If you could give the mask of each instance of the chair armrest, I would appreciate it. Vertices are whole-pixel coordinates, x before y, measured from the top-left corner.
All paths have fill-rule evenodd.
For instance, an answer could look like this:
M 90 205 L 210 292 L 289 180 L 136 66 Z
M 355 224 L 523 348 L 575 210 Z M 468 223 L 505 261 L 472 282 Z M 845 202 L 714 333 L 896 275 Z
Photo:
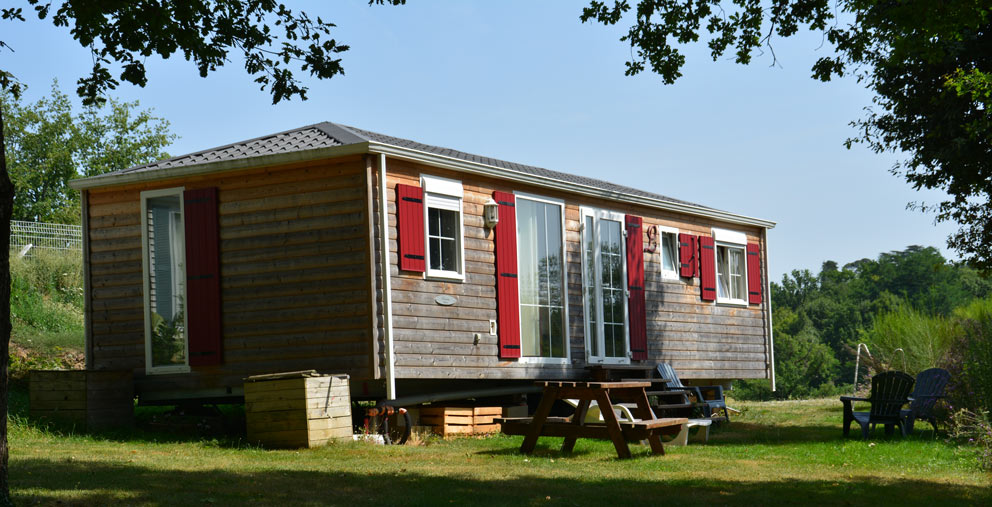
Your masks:
M 852 396 L 841 396 L 840 399 L 842 401 L 860 401 L 865 402 L 872 401 L 868 398 L 865 398 Z
M 699 388 L 694 386 L 683 386 L 679 387 L 672 387 L 672 389 L 677 390 L 682 390 L 687 392 L 696 398 L 696 402 L 705 402 L 705 401 Z
M 718 386 L 699 386 L 698 389 L 702 394 L 711 396 L 705 400 L 716 401 L 720 401 L 724 400 L 723 386 L 716 385 Z

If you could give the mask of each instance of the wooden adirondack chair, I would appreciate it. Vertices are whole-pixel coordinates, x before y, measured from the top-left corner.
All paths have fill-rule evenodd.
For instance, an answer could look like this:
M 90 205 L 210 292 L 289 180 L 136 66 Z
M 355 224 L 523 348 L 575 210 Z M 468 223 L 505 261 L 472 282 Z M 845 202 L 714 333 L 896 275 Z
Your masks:
M 844 425 L 845 435 L 852 420 L 858 422 L 861 427 L 863 439 L 869 439 L 869 429 L 873 430 L 876 424 L 884 424 L 887 434 L 891 433 L 894 426 L 898 426 L 903 436 L 907 436 L 907 429 L 901 417 L 901 409 L 909 400 L 909 395 L 913 388 L 914 380 L 912 376 L 900 371 L 888 371 L 875 375 L 872 379 L 871 395 L 867 398 L 841 397 L 846 404 Z M 855 412 L 851 411 L 849 417 L 847 413 L 852 401 L 866 401 L 870 403 L 871 407 L 869 412 Z
M 947 370 L 939 368 L 932 368 L 921 372 L 917 375 L 913 392 L 910 396 L 912 400 L 909 408 L 901 411 L 901 416 L 909 434 L 913 432 L 915 420 L 924 420 L 930 422 L 936 434 L 937 428 L 937 421 L 932 411 L 938 399 L 944 397 L 944 390 L 950 378 L 950 374 Z
M 704 417 L 709 418 L 715 413 L 719 413 L 722 408 L 724 414 L 723 418 L 729 422 L 729 413 L 727 409 L 722 386 L 687 386 L 683 385 L 677 374 L 671 365 L 667 363 L 660 363 L 657 367 L 657 371 L 660 377 L 668 380 L 666 387 L 669 391 L 684 391 L 692 395 L 703 410 Z

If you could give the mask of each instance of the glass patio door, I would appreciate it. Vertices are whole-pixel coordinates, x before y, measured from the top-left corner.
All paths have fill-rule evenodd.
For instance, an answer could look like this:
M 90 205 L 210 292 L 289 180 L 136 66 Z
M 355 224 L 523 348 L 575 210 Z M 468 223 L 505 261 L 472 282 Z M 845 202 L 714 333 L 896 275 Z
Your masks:
M 584 312 L 587 359 L 589 363 L 616 364 L 629 364 L 627 330 L 627 305 L 625 260 L 626 256 L 623 229 L 623 214 L 589 208 L 581 208 Z

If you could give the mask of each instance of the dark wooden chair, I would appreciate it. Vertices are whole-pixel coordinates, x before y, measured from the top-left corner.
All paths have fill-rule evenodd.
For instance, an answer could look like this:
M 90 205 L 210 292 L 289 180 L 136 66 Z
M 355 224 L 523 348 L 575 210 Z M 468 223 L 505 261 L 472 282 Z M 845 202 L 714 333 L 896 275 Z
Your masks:
M 912 399 L 909 408 L 901 410 L 901 417 L 907 429 L 907 433 L 912 433 L 914 429 L 914 424 L 916 420 L 928 421 L 937 433 L 937 420 L 933 413 L 933 409 L 938 399 L 944 397 L 944 390 L 950 379 L 950 374 L 947 370 L 940 368 L 932 368 L 921 372 L 917 375 L 913 392 L 910 396 Z
M 695 417 L 694 410 L 694 405 L 689 399 L 689 395 L 684 391 L 669 391 L 652 391 L 647 393 L 652 403 L 651 407 L 657 417 L 681 417 L 690 418 Z
M 729 422 L 729 413 L 727 409 L 722 386 L 687 386 L 683 385 L 673 367 L 667 363 L 659 363 L 656 369 L 660 378 L 667 379 L 666 389 L 670 391 L 684 391 L 694 397 L 696 402 L 702 409 L 704 417 L 711 418 L 715 412 L 717 415 L 721 409 L 723 412 L 723 419 Z
M 841 400 L 845 403 L 844 420 L 844 434 L 847 434 L 851 421 L 857 421 L 861 427 L 863 439 L 868 439 L 871 431 L 878 424 L 883 424 L 887 434 L 891 434 L 895 426 L 899 427 L 903 436 L 907 436 L 907 429 L 902 419 L 901 414 L 902 407 L 909 402 L 909 396 L 914 384 L 913 377 L 901 371 L 886 371 L 873 376 L 871 391 L 868 398 L 842 397 Z M 871 405 L 869 412 L 854 412 L 851 408 L 851 404 L 855 401 L 868 401 Z

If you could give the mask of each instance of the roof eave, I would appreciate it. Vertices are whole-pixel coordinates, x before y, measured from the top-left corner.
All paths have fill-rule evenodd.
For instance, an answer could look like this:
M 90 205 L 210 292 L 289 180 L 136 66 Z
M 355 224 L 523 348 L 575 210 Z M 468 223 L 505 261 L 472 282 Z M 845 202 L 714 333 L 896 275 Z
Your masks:
M 260 156 L 170 168 L 126 173 L 101 175 L 69 181 L 70 187 L 79 190 L 122 185 L 221 172 L 237 169 L 246 169 L 292 163 L 303 162 L 349 155 L 369 153 L 369 142 L 362 142 L 338 146 Z
M 776 222 L 693 205 L 610 191 L 589 186 L 498 167 L 398 146 L 369 141 L 369 153 L 382 154 L 401 159 L 428 164 L 448 169 L 502 179 L 506 179 L 509 174 L 514 180 L 539 186 L 594 197 L 640 205 L 663 210 L 683 213 L 715 219 L 730 223 L 771 229 L 776 226 Z

